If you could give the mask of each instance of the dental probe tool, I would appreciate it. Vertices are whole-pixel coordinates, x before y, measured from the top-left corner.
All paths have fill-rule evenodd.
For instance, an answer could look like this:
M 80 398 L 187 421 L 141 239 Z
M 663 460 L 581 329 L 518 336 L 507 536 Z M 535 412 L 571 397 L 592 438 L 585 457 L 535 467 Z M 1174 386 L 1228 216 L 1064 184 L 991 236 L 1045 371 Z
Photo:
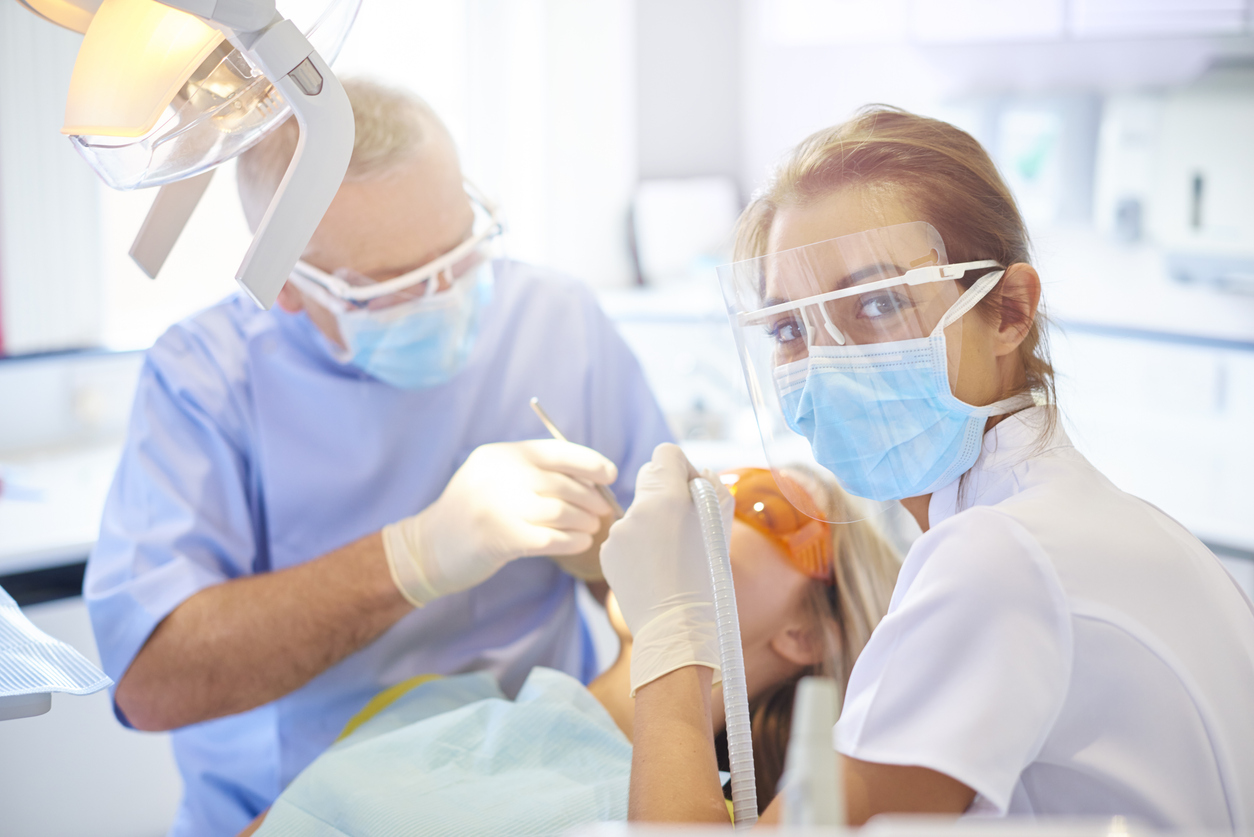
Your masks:
M 529 402 L 532 409 L 550 433 L 556 440 L 564 442 L 569 441 L 553 422 L 541 406 L 537 397 L 532 397 Z M 622 518 L 624 513 L 623 509 L 608 486 L 598 484 L 594 486 L 610 506 L 613 512 L 615 520 Z

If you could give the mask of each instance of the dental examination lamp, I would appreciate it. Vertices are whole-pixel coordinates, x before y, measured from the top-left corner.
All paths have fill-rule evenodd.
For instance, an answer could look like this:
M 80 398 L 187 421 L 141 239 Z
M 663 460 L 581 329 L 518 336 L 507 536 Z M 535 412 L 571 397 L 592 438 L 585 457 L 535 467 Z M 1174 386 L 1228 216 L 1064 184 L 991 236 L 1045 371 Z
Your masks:
M 239 283 L 260 306 L 270 308 L 338 189 L 351 156 L 354 134 L 352 110 L 342 86 L 329 69 L 357 15 L 361 0 L 277 0 L 243 0 L 17 0 L 50 22 L 84 34 L 71 79 L 62 131 L 107 185 L 120 190 L 161 187 L 130 253 L 149 276 L 155 277 L 207 186 L 215 167 L 243 152 L 294 113 L 300 130 L 295 152 L 236 274 Z

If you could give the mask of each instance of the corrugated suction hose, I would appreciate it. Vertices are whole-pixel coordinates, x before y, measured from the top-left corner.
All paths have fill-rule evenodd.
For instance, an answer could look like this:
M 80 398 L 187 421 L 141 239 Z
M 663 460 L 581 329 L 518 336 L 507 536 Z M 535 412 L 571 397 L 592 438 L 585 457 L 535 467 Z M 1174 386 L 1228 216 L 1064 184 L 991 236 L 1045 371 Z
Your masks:
M 751 827 L 756 823 L 758 815 L 747 688 L 739 623 L 730 563 L 729 536 L 723 525 L 717 493 L 712 485 L 704 478 L 694 478 L 690 483 L 690 491 L 700 520 L 703 539 L 711 570 L 722 673 L 722 682 L 731 777 L 733 817 L 736 830 Z

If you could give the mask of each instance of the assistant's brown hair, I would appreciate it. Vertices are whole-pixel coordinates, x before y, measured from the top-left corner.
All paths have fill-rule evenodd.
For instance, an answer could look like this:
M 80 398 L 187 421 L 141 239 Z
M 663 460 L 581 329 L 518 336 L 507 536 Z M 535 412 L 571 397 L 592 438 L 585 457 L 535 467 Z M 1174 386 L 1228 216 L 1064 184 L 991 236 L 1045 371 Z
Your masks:
M 755 258 L 767 254 L 770 231 L 780 206 L 801 205 L 841 189 L 857 188 L 879 196 L 898 197 L 941 234 L 950 263 L 993 259 L 1003 266 L 1030 262 L 1030 239 L 1013 196 L 985 149 L 967 132 L 947 123 L 883 105 L 867 106 L 849 121 L 818 131 L 804 140 L 783 160 L 764 189 L 741 214 L 736 231 L 735 260 Z M 1025 375 L 1021 391 L 1036 391 L 1051 405 L 1055 402 L 1054 371 L 1049 358 L 1043 309 L 1034 313 L 1019 299 L 1009 298 L 1000 283 L 975 309 L 995 323 L 1017 324 L 1032 320 L 1018 351 Z M 961 283 L 969 287 L 984 271 L 969 272 Z

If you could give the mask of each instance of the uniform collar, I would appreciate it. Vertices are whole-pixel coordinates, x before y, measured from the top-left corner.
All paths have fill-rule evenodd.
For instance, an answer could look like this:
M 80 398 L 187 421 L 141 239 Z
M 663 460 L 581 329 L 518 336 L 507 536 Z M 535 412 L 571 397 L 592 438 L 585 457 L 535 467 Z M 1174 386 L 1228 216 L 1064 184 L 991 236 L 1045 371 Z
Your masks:
M 933 527 L 959 512 L 977 505 L 995 505 L 1019 492 L 1022 488 L 1033 461 L 1059 450 L 1073 447 L 1053 406 L 1036 406 L 1015 413 L 998 424 L 983 437 L 981 454 L 971 469 L 953 482 L 933 493 L 928 508 L 929 527 Z M 1054 419 L 1052 431 L 1048 422 L 1052 413 Z

